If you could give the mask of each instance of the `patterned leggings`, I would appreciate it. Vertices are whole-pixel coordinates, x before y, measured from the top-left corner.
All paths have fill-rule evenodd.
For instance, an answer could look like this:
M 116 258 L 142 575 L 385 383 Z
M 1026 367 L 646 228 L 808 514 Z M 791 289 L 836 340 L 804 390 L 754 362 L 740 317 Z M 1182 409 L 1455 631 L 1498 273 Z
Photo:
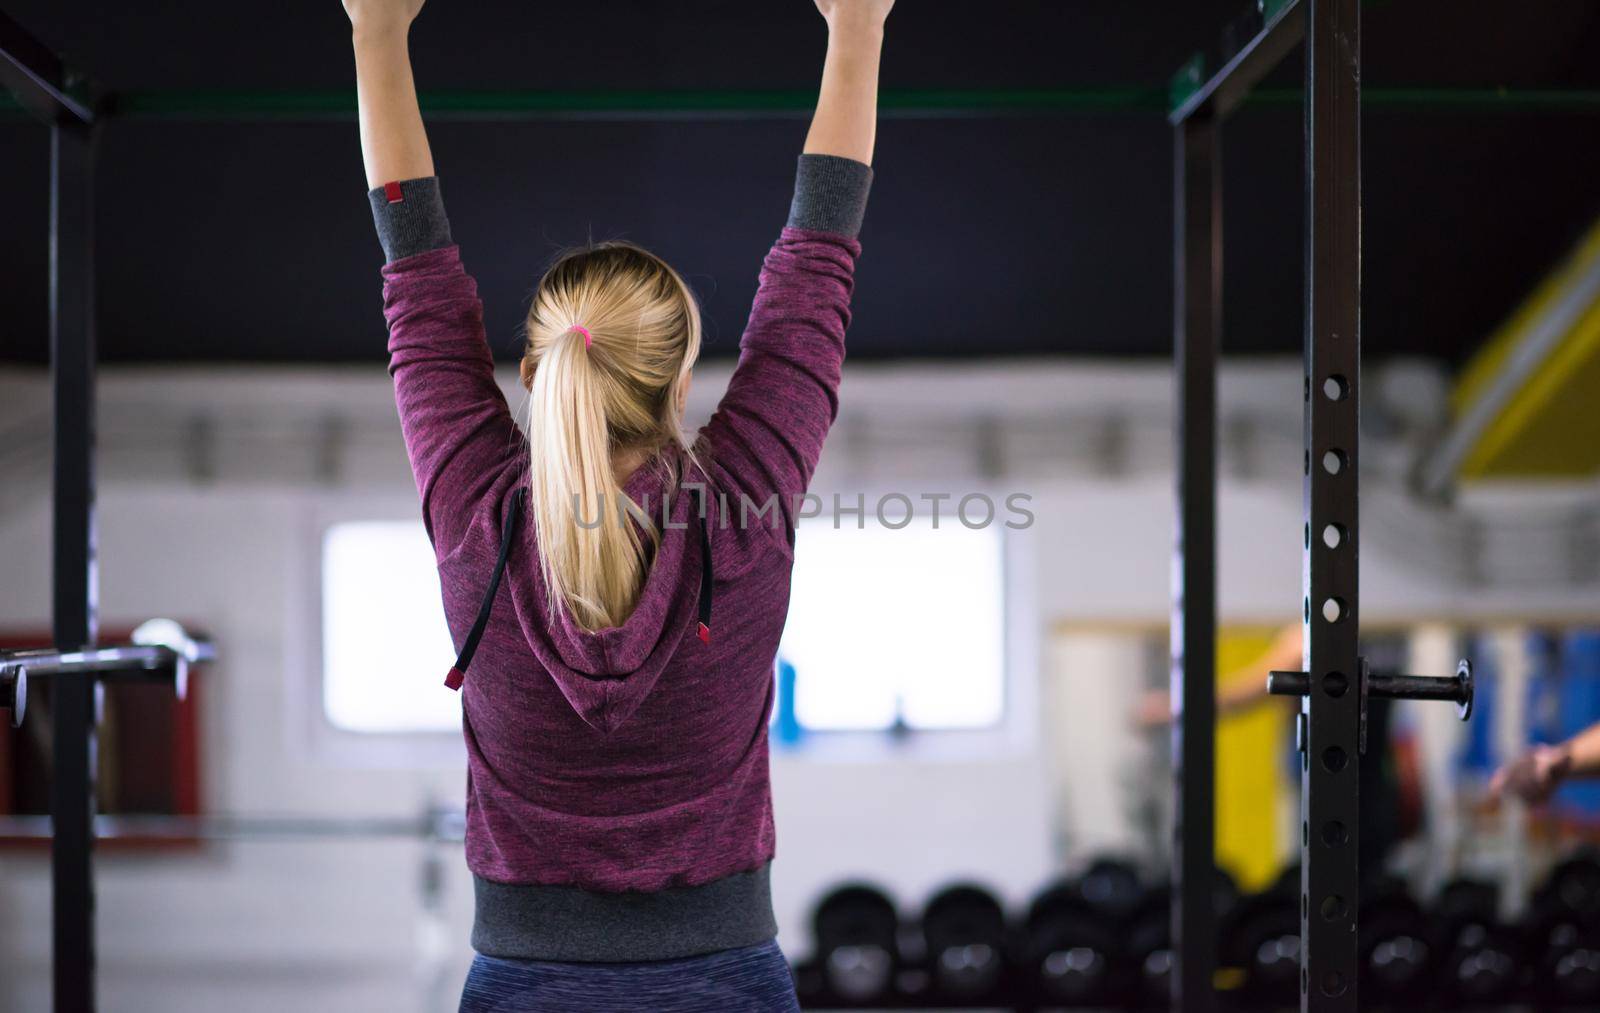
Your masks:
M 789 967 L 775 941 L 683 959 L 634 963 L 579 963 L 511 960 L 477 955 L 468 975 L 459 1008 L 460 1013 L 616 1013 L 645 1010 L 684 1013 L 798 1013 L 799 1007 Z

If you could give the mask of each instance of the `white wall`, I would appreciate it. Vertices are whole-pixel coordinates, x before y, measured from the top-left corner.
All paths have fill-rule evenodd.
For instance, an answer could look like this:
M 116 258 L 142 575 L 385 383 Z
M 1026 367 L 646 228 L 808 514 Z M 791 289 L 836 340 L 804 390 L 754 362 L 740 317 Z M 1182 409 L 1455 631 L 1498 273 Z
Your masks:
M 953 877 L 978 878 L 1018 901 L 1088 848 L 1140 846 L 1113 789 L 1150 758 L 1125 732 L 1129 687 L 1103 681 L 1119 659 L 1055 651 L 1049 630 L 1060 620 L 1160 621 L 1167 609 L 1173 527 L 1166 372 L 1161 368 L 1044 365 L 856 370 L 818 481 L 821 491 L 864 488 L 1021 490 L 1033 494 L 1037 524 L 1012 542 L 1010 592 L 1014 618 L 1012 724 L 991 736 L 775 756 L 773 775 L 779 833 L 775 894 L 784 946 L 797 955 L 808 948 L 807 911 L 823 887 L 852 875 L 878 880 L 910 904 Z M 314 571 L 304 566 L 318 512 L 368 496 L 383 507 L 412 496 L 382 372 L 107 374 L 102 412 L 101 613 L 107 627 L 170 614 L 207 627 L 220 647 L 204 693 L 204 803 L 211 812 L 401 815 L 433 802 L 459 804 L 463 779 L 459 753 L 427 754 L 402 769 L 346 765 L 309 737 L 304 617 Z M 469 953 L 470 885 L 457 849 L 447 853 L 443 921 L 429 922 L 419 896 L 423 844 L 402 842 L 218 843 L 195 853 L 100 856 L 98 883 L 102 992 L 107 1010 L 451 1009 Z M 1224 618 L 1283 621 L 1295 616 L 1301 591 L 1297 369 L 1271 363 L 1232 374 L 1223 391 L 1260 422 L 1261 435 L 1226 447 L 1219 511 L 1220 602 Z M 1504 610 L 1600 613 L 1594 586 L 1478 590 L 1421 561 L 1371 547 L 1363 555 L 1363 614 L 1456 615 Z M 13 441 L 0 460 L 16 466 L 0 501 L 0 627 L 48 624 L 49 516 L 40 457 Z M 48 975 L 49 880 L 43 856 L 5 851 L 0 864 L 0 1011 L 44 1008 Z M 35 424 L 45 396 L 38 376 L 0 377 L 0 420 L 13 435 Z M 694 411 L 704 413 L 726 377 L 710 369 L 697 378 Z

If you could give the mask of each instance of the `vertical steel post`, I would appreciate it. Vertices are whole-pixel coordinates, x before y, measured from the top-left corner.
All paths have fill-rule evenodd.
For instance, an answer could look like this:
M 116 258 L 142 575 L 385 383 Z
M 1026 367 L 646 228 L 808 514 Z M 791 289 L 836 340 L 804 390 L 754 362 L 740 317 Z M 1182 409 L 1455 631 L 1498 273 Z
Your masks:
M 1213 977 L 1217 956 L 1217 936 L 1213 906 L 1214 876 L 1216 493 L 1216 377 L 1221 315 L 1222 226 L 1219 124 L 1208 115 L 1185 119 L 1175 130 L 1175 328 L 1177 487 L 1178 525 L 1174 555 L 1170 674 L 1173 712 L 1173 757 L 1175 786 L 1173 951 L 1178 962 L 1173 977 L 1173 1008 L 1188 1013 L 1205 1013 L 1214 1007 Z
M 1358 809 L 1359 732 L 1361 672 L 1358 657 L 1358 441 L 1360 346 L 1360 125 L 1359 120 L 1360 0 L 1307 0 L 1305 142 L 1306 151 L 1305 474 L 1304 584 L 1305 662 L 1311 685 L 1302 705 L 1302 1011 L 1357 1011 Z
M 50 214 L 50 329 L 54 406 L 53 636 L 57 649 L 71 650 L 95 643 L 97 631 L 97 595 L 93 465 L 96 358 L 92 211 L 94 127 L 64 120 L 52 127 L 52 172 Z M 51 787 L 53 903 L 53 981 L 55 1010 L 85 1013 L 95 1008 L 92 856 L 96 763 L 94 680 L 83 677 L 51 680 L 53 759 Z

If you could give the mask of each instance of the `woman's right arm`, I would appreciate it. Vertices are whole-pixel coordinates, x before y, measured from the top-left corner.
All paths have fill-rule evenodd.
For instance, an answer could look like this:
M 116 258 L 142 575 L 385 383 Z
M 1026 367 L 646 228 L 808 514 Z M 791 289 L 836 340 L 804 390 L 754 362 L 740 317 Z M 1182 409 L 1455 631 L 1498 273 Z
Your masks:
M 343 0 L 351 21 L 357 83 L 361 145 L 374 221 L 384 253 L 384 314 L 389 327 L 388 352 L 400 420 L 429 535 L 440 558 L 457 551 L 467 535 L 480 504 L 499 491 L 500 478 L 517 456 L 516 428 L 493 374 L 493 361 L 484 331 L 482 306 L 474 280 L 466 273 L 450 231 L 417 98 L 408 50 L 409 32 L 424 0 Z
M 1511 794 L 1533 803 L 1543 802 L 1569 778 L 1600 776 L 1600 723 L 1596 723 L 1564 742 L 1553 745 L 1538 745 L 1501 767 L 1492 778 L 1489 788 L 1491 795 Z
M 740 496 L 749 502 L 751 523 L 793 530 L 800 496 L 806 491 L 836 413 L 859 232 L 872 175 L 869 164 L 874 147 L 878 70 L 884 23 L 893 0 L 816 0 L 828 24 L 829 39 L 817 109 L 800 159 L 788 223 L 763 263 L 757 294 L 740 346 L 739 361 L 727 391 L 703 433 L 712 460 L 732 483 L 729 511 L 741 511 Z

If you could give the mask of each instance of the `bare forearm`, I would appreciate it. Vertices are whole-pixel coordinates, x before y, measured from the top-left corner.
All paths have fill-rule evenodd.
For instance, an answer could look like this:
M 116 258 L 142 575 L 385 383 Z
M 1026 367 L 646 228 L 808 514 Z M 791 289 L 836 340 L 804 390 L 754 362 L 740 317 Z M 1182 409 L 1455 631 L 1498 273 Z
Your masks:
M 435 171 L 417 99 L 408 50 L 408 26 L 386 25 L 370 27 L 357 26 L 352 33 L 357 75 L 360 133 L 368 187 L 377 188 L 388 182 L 433 176 Z
M 883 32 L 882 19 L 859 18 L 842 15 L 830 20 L 829 41 L 817 106 L 804 148 L 804 153 L 833 155 L 871 164 L 875 140 L 879 69 Z
M 1600 724 L 1596 724 L 1579 733 L 1558 747 L 1566 756 L 1566 769 L 1561 772 L 1563 776 L 1584 777 L 1594 777 L 1600 774 Z

